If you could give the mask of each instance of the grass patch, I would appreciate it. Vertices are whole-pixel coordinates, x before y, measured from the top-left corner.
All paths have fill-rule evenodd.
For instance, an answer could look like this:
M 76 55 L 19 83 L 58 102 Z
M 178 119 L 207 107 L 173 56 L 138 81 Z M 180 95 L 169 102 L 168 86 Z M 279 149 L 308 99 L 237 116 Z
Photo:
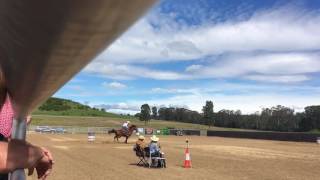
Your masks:
M 312 133 L 320 134 L 320 129 L 315 129 L 313 130 L 309 131 Z
M 118 117 L 93 117 L 75 116 L 71 116 L 41 115 L 33 115 L 33 117 L 31 125 L 40 126 L 63 126 L 86 127 L 110 127 L 119 128 L 126 119 Z M 131 123 L 136 125 L 139 127 L 165 128 L 186 129 L 214 130 L 244 130 L 242 129 L 225 128 L 217 127 L 210 127 L 203 125 L 194 124 L 168 121 L 158 120 L 152 120 L 145 126 L 143 122 L 133 117 L 130 118 Z
M 33 115 L 43 115 L 60 116 L 81 116 L 98 117 L 104 117 L 119 118 L 125 118 L 123 119 L 132 118 L 131 116 L 114 114 L 114 113 L 105 112 L 91 109 L 86 110 L 70 109 L 72 110 L 58 111 L 51 111 L 37 110 L 33 112 Z

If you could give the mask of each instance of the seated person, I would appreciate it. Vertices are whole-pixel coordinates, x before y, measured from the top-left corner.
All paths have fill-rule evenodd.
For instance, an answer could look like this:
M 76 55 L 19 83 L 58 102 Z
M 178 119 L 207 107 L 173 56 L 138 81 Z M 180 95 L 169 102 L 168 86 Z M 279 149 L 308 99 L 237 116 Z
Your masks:
M 160 147 L 158 142 L 159 140 L 159 138 L 154 135 L 150 138 L 151 141 L 149 145 L 149 149 L 152 157 L 161 157 Z
M 147 154 L 148 150 L 146 149 L 147 147 L 145 142 L 144 141 L 145 137 L 141 135 L 140 135 L 134 146 L 134 149 L 132 150 L 136 151 L 136 155 L 139 156 L 147 156 Z
M 146 143 L 144 141 L 145 137 L 141 135 L 137 138 L 139 139 L 136 141 L 136 146 L 142 148 L 140 149 L 144 149 L 146 147 Z

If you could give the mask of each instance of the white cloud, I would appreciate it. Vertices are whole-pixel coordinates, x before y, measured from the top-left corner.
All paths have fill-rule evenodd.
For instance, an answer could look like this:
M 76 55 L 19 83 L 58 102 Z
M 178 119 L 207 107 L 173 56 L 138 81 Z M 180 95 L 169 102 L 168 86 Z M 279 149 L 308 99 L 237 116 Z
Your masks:
M 124 102 L 120 102 L 122 103 L 110 104 L 103 104 L 95 105 L 94 107 L 102 109 L 100 108 L 103 108 L 107 110 L 112 109 L 116 109 L 129 110 L 136 111 L 140 110 L 140 108 L 135 106 L 133 106 Z
M 95 103 L 97 108 L 104 108 L 111 112 L 125 113 L 129 112 L 133 114 L 140 111 L 140 106 L 145 103 L 147 103 L 151 106 L 155 106 L 159 107 L 163 106 L 172 107 L 183 107 L 200 112 L 206 100 L 212 100 L 214 103 L 216 112 L 222 109 L 238 110 L 239 109 L 244 113 L 253 113 L 260 110 L 264 107 L 269 107 L 279 105 L 284 105 L 288 107 L 293 108 L 297 111 L 302 111 L 305 106 L 316 105 L 320 102 L 320 86 L 292 85 L 275 84 L 271 85 L 259 84 L 242 84 L 232 83 L 216 82 L 207 84 L 202 87 L 192 88 L 153 88 L 150 90 L 153 94 L 152 98 L 145 93 L 143 90 L 140 95 L 142 94 L 147 95 L 141 100 L 131 100 L 129 99 L 125 102 L 111 104 Z M 166 94 L 170 96 L 153 96 L 156 94 Z M 302 91 L 304 95 L 300 95 Z
M 108 112 L 111 112 L 119 114 L 134 114 L 140 111 L 140 106 L 138 105 L 130 105 L 126 103 L 122 102 L 121 103 L 111 104 L 104 104 L 94 105 L 94 107 L 101 109 L 103 108 L 104 109 Z
M 188 72 L 194 72 L 198 71 L 204 67 L 202 65 L 194 64 L 196 65 L 191 65 L 186 68 L 185 71 Z
M 107 83 L 105 82 L 101 84 L 103 85 L 103 86 L 107 88 L 116 89 L 123 89 L 127 87 L 126 85 L 119 82 L 115 82 Z
M 168 80 L 189 79 L 188 75 L 178 73 L 170 71 L 164 71 L 149 69 L 144 67 L 131 65 L 106 64 L 102 63 L 98 62 L 100 63 L 93 63 L 86 67 L 84 71 L 86 72 L 100 74 L 106 77 L 113 79 L 128 79 L 143 78 L 147 78 L 163 80 Z
M 311 79 L 307 74 L 312 73 L 320 72 L 320 55 L 317 53 L 262 53 L 258 54 L 250 53 L 249 54 L 239 55 L 233 55 L 222 58 L 218 61 L 206 66 L 192 65 L 186 68 L 186 72 L 192 73 L 194 78 L 214 78 L 221 77 L 240 78 L 266 82 L 281 82 L 285 83 L 305 81 Z
M 144 100 L 135 101 L 131 100 L 118 104 L 107 105 L 109 110 L 115 112 L 129 111 L 133 112 L 138 111 L 142 103 L 171 106 L 182 106 L 187 105 L 190 109 L 200 111 L 206 100 L 214 100 L 215 110 L 226 109 L 239 109 L 246 113 L 250 113 L 260 110 L 260 107 L 268 107 L 280 104 L 301 110 L 302 107 L 320 103 L 320 87 L 305 86 L 302 82 L 310 80 L 320 73 L 320 12 L 285 6 L 277 9 L 269 9 L 254 13 L 251 17 L 234 20 L 230 19 L 224 22 L 214 24 L 203 21 L 203 24 L 195 26 L 188 26 L 188 24 L 175 22 L 175 14 L 152 14 L 141 20 L 104 52 L 97 57 L 95 61 L 86 68 L 85 72 L 97 74 L 115 80 L 147 78 L 161 80 L 219 79 L 224 80 L 230 78 L 238 80 L 249 80 L 263 82 L 272 82 L 262 85 L 258 83 L 248 85 L 238 84 L 218 84 L 214 86 L 207 86 L 191 88 L 176 87 L 175 81 L 171 82 L 173 88 L 164 88 L 163 84 L 148 91 L 139 89 L 136 94 L 145 93 L 143 98 L 148 98 L 147 95 L 154 94 L 158 95 L 149 100 Z M 192 64 L 183 71 L 173 70 L 178 63 L 168 70 L 161 69 L 162 65 L 156 66 L 150 64 L 170 63 L 174 61 L 191 61 L 183 64 Z M 160 94 L 169 94 L 161 98 L 155 99 Z M 185 87 L 192 86 L 184 83 Z
M 269 107 L 279 105 L 284 105 L 294 109 L 297 111 L 302 111 L 305 106 L 316 105 L 320 102 L 320 86 L 292 85 L 275 84 L 271 85 L 259 84 L 242 84 L 234 83 L 216 82 L 214 83 L 210 83 L 197 88 L 153 88 L 157 90 L 153 93 L 166 93 L 174 95 L 166 98 L 153 99 L 140 101 L 128 101 L 128 104 L 134 104 L 138 105 L 142 103 L 145 103 L 170 106 L 170 105 L 179 106 L 187 105 L 191 110 L 196 110 L 200 112 L 206 100 L 212 100 L 215 105 L 215 111 L 218 111 L 222 109 L 238 110 L 239 109 L 244 113 L 253 113 L 261 110 L 262 107 Z M 300 95 L 302 91 L 304 95 Z
M 120 80 L 125 79 L 150 78 L 160 80 L 178 80 L 210 78 L 239 78 L 257 81 L 287 83 L 300 82 L 312 79 L 308 73 L 320 72 L 320 55 L 314 52 L 320 51 L 320 36 L 318 32 L 320 28 L 320 15 L 318 11 L 306 10 L 289 6 L 285 6 L 277 9 L 270 9 L 254 13 L 251 17 L 239 21 L 229 20 L 225 22 L 216 24 L 204 23 L 198 26 L 190 26 L 186 24 L 174 22 L 175 15 L 169 14 L 153 13 L 142 19 L 86 68 L 85 72 L 100 74 L 108 78 Z M 149 68 L 142 64 L 149 63 L 156 63 L 176 61 L 186 61 L 191 60 L 196 61 L 205 57 L 208 64 L 204 65 L 203 61 L 199 61 L 188 67 L 182 72 L 154 69 Z M 158 28 L 153 28 L 155 23 Z
M 147 78 L 161 80 L 184 80 L 210 78 L 239 78 L 265 82 L 272 82 L 289 83 L 305 81 L 311 79 L 310 73 L 315 73 L 320 72 L 320 53 L 241 53 L 243 54 L 232 55 L 221 57 L 220 59 L 206 65 L 202 65 L 196 64 L 186 67 L 185 72 L 179 72 L 160 70 L 151 69 L 137 65 L 106 64 L 99 62 L 91 64 L 85 68 L 85 72 L 96 73 L 112 79 L 126 79 Z
M 269 93 L 265 93 L 263 94 L 257 94 L 235 95 L 217 95 L 199 94 L 183 95 L 179 95 L 172 97 L 153 100 L 135 101 L 130 101 L 127 103 L 134 105 L 140 105 L 144 103 L 169 106 L 172 105 L 179 106 L 183 106 L 187 105 L 191 109 L 196 111 L 201 112 L 202 106 L 204 106 L 206 100 L 212 100 L 214 103 L 214 108 L 216 112 L 222 109 L 236 110 L 240 110 L 244 113 L 253 113 L 257 111 L 261 111 L 261 108 L 265 107 L 269 107 L 279 105 L 283 105 L 288 107 L 293 108 L 297 111 L 301 111 L 305 107 L 311 105 L 318 104 L 320 100 L 320 95 L 306 96 L 285 95 Z
M 304 81 L 311 79 L 307 76 L 303 75 L 269 75 L 249 75 L 244 77 L 247 79 L 257 81 L 267 82 L 284 83 L 292 83 Z
M 169 94 L 173 93 L 175 94 L 178 93 L 194 93 L 198 92 L 198 89 L 196 88 L 187 88 L 183 89 L 171 88 L 152 88 L 151 91 L 153 93 L 159 93 L 157 94 L 166 93 L 171 93 Z
M 119 39 L 107 50 L 98 57 L 97 61 L 116 63 L 122 64 L 125 63 L 154 63 L 177 60 L 191 60 L 229 52 L 247 52 L 261 50 L 278 52 L 289 51 L 320 50 L 320 37 L 318 31 L 320 28 L 320 12 L 301 9 L 288 6 L 277 9 L 271 9 L 257 12 L 251 17 L 242 21 L 236 21 L 230 20 L 223 23 L 215 24 L 205 23 L 199 26 L 189 26 L 186 24 L 178 24 L 173 20 L 174 16 L 159 14 L 153 14 L 148 17 L 141 20 Z M 161 21 L 156 23 L 160 28 L 155 28 L 150 24 L 156 24 L 152 21 L 159 21 L 160 16 Z
M 128 115 L 126 114 L 134 115 L 140 111 L 129 110 L 117 109 L 110 109 L 107 111 L 112 113 L 119 114 L 123 114 Z
M 309 86 L 298 84 L 251 84 L 241 83 L 243 84 L 235 83 L 229 83 L 216 81 L 205 84 L 201 86 L 197 86 L 197 88 L 181 88 L 183 87 L 177 88 L 152 88 L 150 93 L 157 94 L 176 94 L 181 95 L 190 94 L 194 95 L 203 94 L 223 94 L 221 95 L 228 94 L 263 94 L 266 92 L 271 92 L 279 94 L 294 94 L 298 92 L 308 92 L 309 95 L 316 94 L 320 94 L 320 86 Z M 141 92 L 144 93 L 146 92 Z

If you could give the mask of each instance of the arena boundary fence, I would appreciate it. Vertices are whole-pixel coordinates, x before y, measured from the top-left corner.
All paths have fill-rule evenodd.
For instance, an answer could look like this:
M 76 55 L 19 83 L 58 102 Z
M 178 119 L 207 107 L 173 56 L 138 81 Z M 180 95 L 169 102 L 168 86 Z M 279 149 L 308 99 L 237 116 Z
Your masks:
M 49 130 L 44 132 L 46 133 L 50 133 L 50 129 L 55 130 L 53 129 L 62 128 L 66 131 L 63 133 L 68 133 L 75 134 L 79 133 L 81 134 L 85 134 L 89 132 L 94 132 L 97 134 L 107 134 L 109 130 L 114 129 L 119 129 L 119 127 L 82 127 L 62 126 L 30 126 L 27 131 L 36 131 L 36 129 L 40 127 L 48 129 Z M 148 135 L 154 135 L 152 134 L 159 135 L 177 135 L 177 132 L 180 131 L 182 132 L 182 135 L 194 135 L 199 136 L 202 134 L 207 134 L 203 132 L 204 131 L 189 129 L 177 129 L 159 128 L 161 129 L 153 128 L 138 128 L 138 132 L 139 134 Z M 54 133 L 54 131 L 51 132 Z
M 316 142 L 320 143 L 320 134 L 315 133 L 293 132 L 270 132 L 262 131 L 264 132 L 254 131 L 223 131 L 205 130 L 183 129 L 172 129 L 164 128 L 160 129 L 152 128 L 138 128 L 139 134 L 148 135 L 154 135 L 152 134 L 160 135 L 176 135 L 199 136 L 213 136 L 220 137 L 241 138 L 254 139 L 273 140 L 282 141 L 305 142 Z M 62 128 L 66 131 L 63 133 L 80 134 L 86 134 L 89 132 L 93 132 L 96 134 L 107 134 L 109 130 L 113 129 L 119 129 L 119 127 L 83 127 L 61 126 L 29 126 L 27 131 L 35 131 L 37 127 L 46 127 L 50 129 Z M 49 131 L 45 133 L 50 133 Z
M 109 129 L 110 130 L 114 128 L 106 127 L 81 127 L 63 126 L 29 126 L 28 129 L 28 131 L 36 131 L 37 127 L 46 128 L 48 129 L 48 131 L 40 132 L 41 133 L 50 133 L 49 129 L 50 130 L 51 129 L 53 130 L 59 128 L 63 128 L 65 130 L 64 133 L 79 134 L 87 134 L 89 132 L 93 132 L 97 134 L 104 134 L 108 133 Z M 51 132 L 54 133 L 54 131 Z
M 272 140 L 283 141 L 304 142 L 317 142 L 318 137 L 319 139 L 320 134 L 313 133 L 293 132 L 266 132 L 246 131 L 207 131 L 207 136 L 227 137 L 234 138 L 240 138 L 255 139 Z

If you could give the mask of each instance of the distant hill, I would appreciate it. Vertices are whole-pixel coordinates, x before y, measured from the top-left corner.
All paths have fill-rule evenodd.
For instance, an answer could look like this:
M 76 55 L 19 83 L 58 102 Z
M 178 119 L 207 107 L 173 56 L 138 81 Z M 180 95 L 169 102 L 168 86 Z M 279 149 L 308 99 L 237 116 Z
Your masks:
M 110 117 L 114 117 L 129 118 L 129 116 L 124 116 L 108 112 L 107 112 L 103 109 L 91 108 L 90 106 L 79 103 L 71 100 L 59 98 L 51 97 L 44 103 L 35 111 L 34 110 L 33 114 L 38 115 L 51 115 L 72 116 L 89 116 Z

